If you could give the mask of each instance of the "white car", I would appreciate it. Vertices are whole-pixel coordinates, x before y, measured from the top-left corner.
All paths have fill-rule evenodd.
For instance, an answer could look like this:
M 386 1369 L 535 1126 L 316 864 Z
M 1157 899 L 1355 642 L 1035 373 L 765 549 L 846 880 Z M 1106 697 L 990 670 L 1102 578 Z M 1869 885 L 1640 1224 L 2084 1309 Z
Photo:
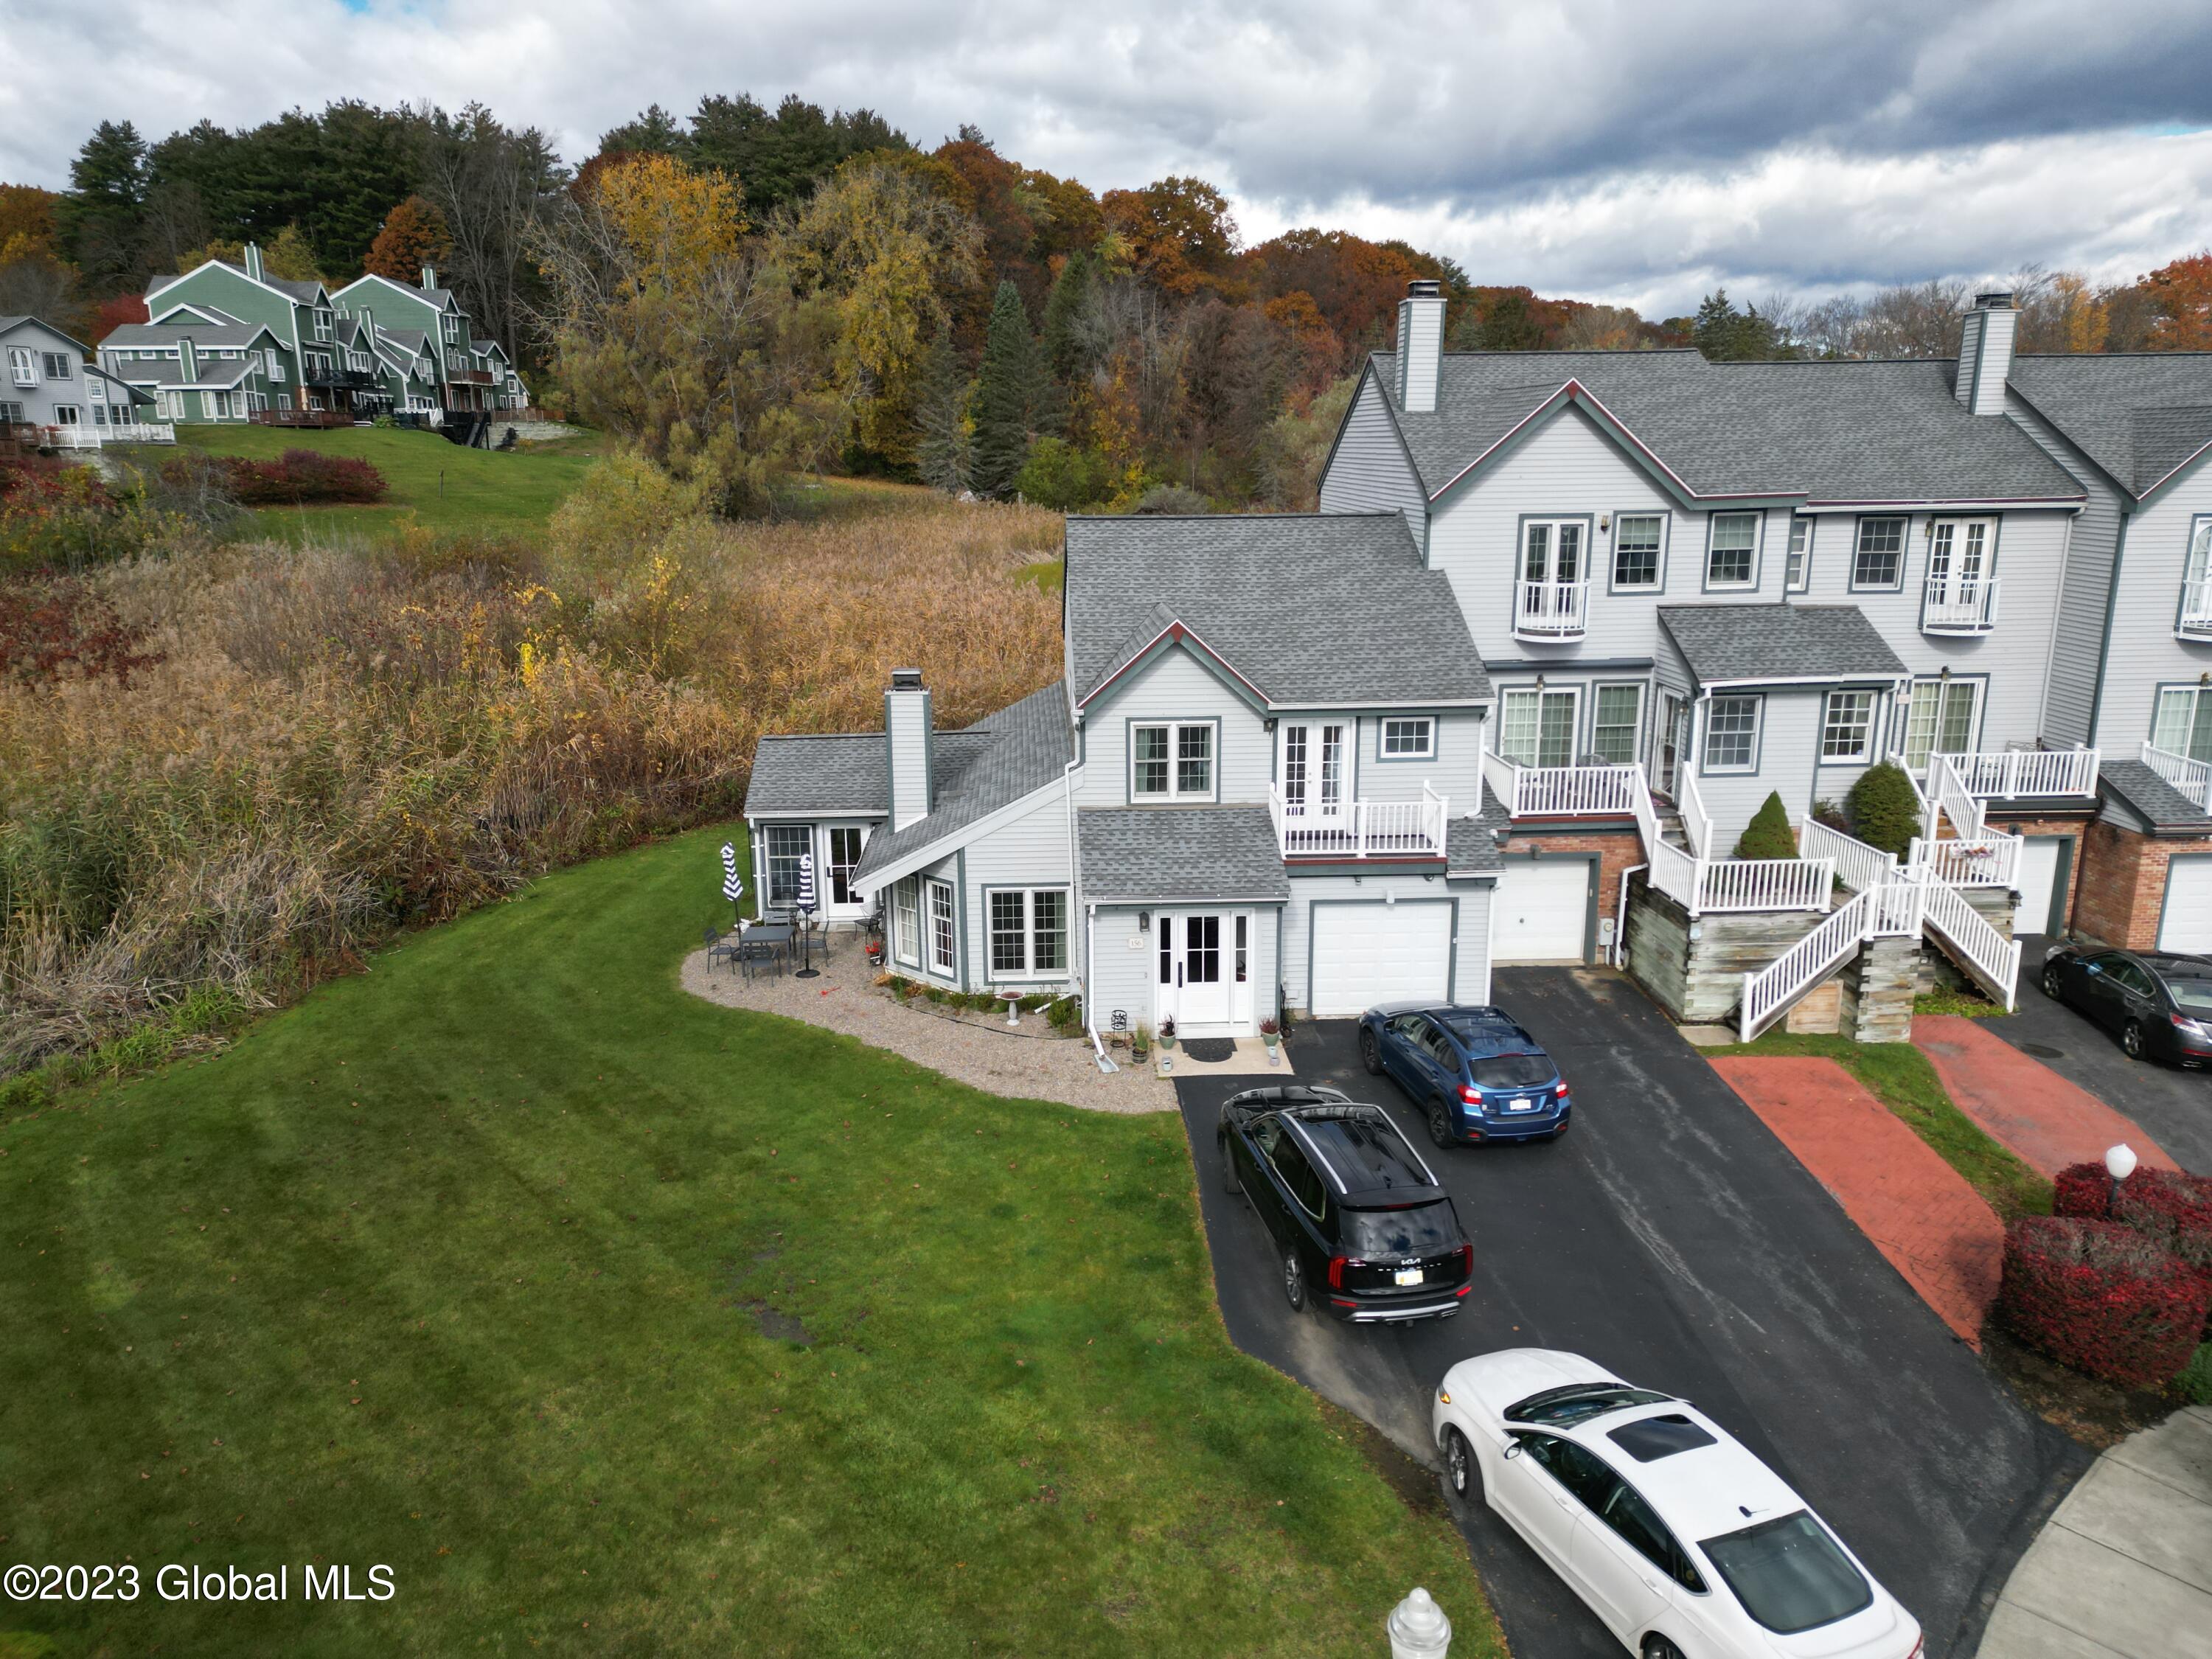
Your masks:
M 1571 1352 L 1515 1348 L 1466 1359 L 1447 1372 L 1432 1408 L 1432 1429 L 1455 1493 L 1465 1498 L 1479 1482 L 1483 1496 L 1639 1659 L 1915 1659 L 1923 1651 L 1921 1629 L 1789 1486 L 1725 1431 L 1685 1401 L 1615 1381 L 1607 1368 Z

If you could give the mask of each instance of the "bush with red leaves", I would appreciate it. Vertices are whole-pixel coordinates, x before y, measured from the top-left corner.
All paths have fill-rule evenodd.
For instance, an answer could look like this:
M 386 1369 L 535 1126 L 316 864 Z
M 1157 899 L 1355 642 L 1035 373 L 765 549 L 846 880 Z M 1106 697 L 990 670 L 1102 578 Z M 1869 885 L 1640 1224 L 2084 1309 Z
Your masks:
M 2014 1223 L 2007 1231 L 1997 1313 L 2007 1328 L 2022 1342 L 2078 1370 L 2129 1387 L 2160 1388 L 2188 1364 L 2199 1343 L 2212 1293 L 2212 1277 L 2188 1267 L 2159 1243 L 2119 1223 L 2067 1217 L 2030 1217 Z
M 2112 1179 L 2102 1162 L 2071 1164 L 2058 1172 L 2054 1181 L 2053 1212 L 2060 1217 L 2107 1219 Z
M 2160 1243 L 2192 1269 L 2212 1273 L 2212 1178 L 2160 1170 L 2140 1169 L 2121 1185 L 2111 1218 Z
M 124 624 L 107 604 L 80 581 L 64 577 L 0 585 L 0 679 L 35 684 L 73 674 L 87 678 L 111 677 L 126 684 L 131 672 L 159 663 L 161 653 L 141 650 L 145 631 Z
M 240 458 L 225 458 L 228 492 L 244 506 L 343 504 L 373 504 L 381 500 L 389 488 L 382 474 L 369 461 L 295 447 L 271 461 L 257 462 Z

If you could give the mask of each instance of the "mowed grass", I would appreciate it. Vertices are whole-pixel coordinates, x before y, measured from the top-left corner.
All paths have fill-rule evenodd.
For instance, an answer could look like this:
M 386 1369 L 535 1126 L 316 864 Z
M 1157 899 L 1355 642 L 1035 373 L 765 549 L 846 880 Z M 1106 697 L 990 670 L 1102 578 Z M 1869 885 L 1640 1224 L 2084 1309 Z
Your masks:
M 289 1605 L 0 1603 L 0 1651 L 368 1654 L 455 1652 L 1374 1656 L 1394 1601 L 1424 1583 L 1455 1621 L 1455 1656 L 1503 1653 L 1462 1547 L 1440 1515 L 1412 1513 L 1301 1389 L 1230 1346 L 1215 1309 L 1185 1141 L 1174 1115 L 1122 1119 L 994 1097 L 811 1027 L 709 1006 L 677 988 L 677 964 L 717 909 L 716 832 L 588 865 L 388 952 L 216 1054 L 0 1127 L 0 1563 L 194 1563 L 292 1573 Z M 398 1594 L 385 1603 L 301 1603 L 301 1565 L 389 1565 Z
M 297 542 L 347 535 L 389 536 L 407 515 L 432 532 L 535 536 L 604 447 L 595 435 L 501 453 L 456 446 L 434 433 L 392 428 L 288 429 L 271 427 L 179 425 L 179 443 L 218 454 L 267 459 L 295 447 L 368 460 L 384 475 L 391 489 L 380 505 L 261 508 L 251 514 L 252 536 Z
M 1819 1055 L 1836 1060 L 1973 1187 L 2002 1220 L 2051 1212 L 2052 1185 L 2009 1149 L 1990 1136 L 1956 1106 L 1926 1055 L 1911 1043 L 1859 1043 L 1836 1035 L 1793 1034 L 1777 1028 L 1750 1043 L 1705 1049 L 1707 1055 Z

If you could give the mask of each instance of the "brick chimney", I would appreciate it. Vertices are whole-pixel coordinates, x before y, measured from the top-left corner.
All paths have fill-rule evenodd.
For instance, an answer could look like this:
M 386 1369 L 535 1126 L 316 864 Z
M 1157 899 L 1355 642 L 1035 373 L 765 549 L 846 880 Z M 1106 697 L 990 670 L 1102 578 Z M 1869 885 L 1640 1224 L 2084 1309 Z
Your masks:
M 925 689 L 919 668 L 894 669 L 890 685 L 885 694 L 885 726 L 889 761 L 891 829 L 900 830 L 929 814 L 933 799 L 933 721 L 931 694 Z
M 2018 319 L 2014 295 L 2008 290 L 1978 294 L 1973 309 L 1965 316 L 1954 392 L 1958 400 L 1976 416 L 1992 416 L 2002 413 Z
M 1445 307 L 1440 283 L 1433 280 L 1415 280 L 1408 283 L 1407 297 L 1401 302 L 1397 330 L 1398 395 L 1401 408 L 1407 412 L 1431 413 L 1436 409 Z
M 250 242 L 244 246 L 243 258 L 246 272 L 250 278 L 257 282 L 264 280 L 264 267 L 261 252 L 257 244 Z

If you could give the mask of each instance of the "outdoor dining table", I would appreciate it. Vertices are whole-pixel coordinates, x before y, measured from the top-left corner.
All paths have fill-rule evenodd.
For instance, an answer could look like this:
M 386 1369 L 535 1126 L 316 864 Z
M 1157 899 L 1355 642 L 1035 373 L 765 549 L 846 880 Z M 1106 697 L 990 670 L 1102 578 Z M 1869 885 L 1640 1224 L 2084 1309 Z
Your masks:
M 787 961 L 789 948 L 795 937 L 795 930 L 791 925 L 763 923 L 745 928 L 742 935 L 744 942 L 750 944 L 758 943 L 774 946 L 780 956 Z

